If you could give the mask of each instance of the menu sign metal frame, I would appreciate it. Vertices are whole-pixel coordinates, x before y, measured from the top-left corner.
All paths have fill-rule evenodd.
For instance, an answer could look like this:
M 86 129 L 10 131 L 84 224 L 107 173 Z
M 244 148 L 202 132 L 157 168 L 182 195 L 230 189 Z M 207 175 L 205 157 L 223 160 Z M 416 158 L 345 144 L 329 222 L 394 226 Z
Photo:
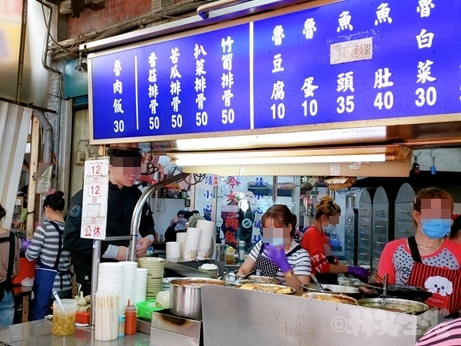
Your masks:
M 300 131 L 312 128 L 339 128 L 356 126 L 407 124 L 461 119 L 461 35 L 456 34 L 461 13 L 461 4 L 455 0 L 386 0 L 371 0 L 365 3 L 361 1 L 347 1 L 311 8 L 304 5 L 193 31 L 89 55 L 89 77 L 90 137 L 93 144 L 139 140 L 150 141 L 257 133 Z

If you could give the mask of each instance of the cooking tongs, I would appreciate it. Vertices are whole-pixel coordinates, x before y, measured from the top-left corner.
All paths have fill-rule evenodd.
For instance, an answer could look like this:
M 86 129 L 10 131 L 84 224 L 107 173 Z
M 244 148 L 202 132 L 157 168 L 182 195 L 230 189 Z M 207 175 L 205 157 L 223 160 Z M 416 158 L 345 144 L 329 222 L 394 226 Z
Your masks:
M 386 304 L 387 297 L 388 291 L 388 275 L 387 272 L 384 276 L 383 281 L 383 293 L 381 297 L 381 305 L 383 308 Z

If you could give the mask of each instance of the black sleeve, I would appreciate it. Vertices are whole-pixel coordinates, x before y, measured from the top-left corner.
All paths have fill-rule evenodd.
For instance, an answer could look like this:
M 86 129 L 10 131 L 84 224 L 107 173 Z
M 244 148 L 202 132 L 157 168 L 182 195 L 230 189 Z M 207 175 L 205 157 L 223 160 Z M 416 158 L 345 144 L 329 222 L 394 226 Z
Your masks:
M 165 232 L 164 236 L 165 242 L 172 242 L 176 241 L 176 232 L 174 228 L 174 226 L 169 226 Z
M 82 213 L 82 209 L 83 189 L 78 192 L 72 198 L 70 202 L 69 209 L 66 219 L 63 238 L 63 243 L 64 249 L 71 252 L 80 254 L 85 255 L 92 255 L 92 245 L 93 241 L 90 239 L 84 239 L 80 238 L 80 233 Z
M 143 207 L 143 211 L 142 212 L 140 225 L 139 230 L 139 232 L 143 238 L 150 234 L 154 236 L 154 240 L 155 238 L 155 224 L 153 218 L 153 214 L 150 207 L 147 202 L 146 202 Z

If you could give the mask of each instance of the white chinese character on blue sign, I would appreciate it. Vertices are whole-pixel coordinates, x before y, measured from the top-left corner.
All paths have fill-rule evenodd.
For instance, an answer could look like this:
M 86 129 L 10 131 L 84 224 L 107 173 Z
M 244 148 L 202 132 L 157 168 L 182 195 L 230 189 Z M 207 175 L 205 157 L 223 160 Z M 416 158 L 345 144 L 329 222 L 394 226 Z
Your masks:
M 151 114 L 156 114 L 156 109 L 158 105 L 158 103 L 156 99 L 154 99 L 150 101 L 149 107 L 151 110 Z
M 117 59 L 116 61 L 115 59 L 114 66 L 113 70 L 115 74 L 115 76 L 120 76 L 120 73 L 122 69 L 121 63 L 119 59 Z
M 121 101 L 122 103 L 122 99 L 114 99 L 113 107 L 114 109 L 114 113 L 124 113 L 124 110 L 123 112 Z
M 222 76 L 221 80 L 222 80 L 221 84 L 222 88 L 231 88 L 234 83 L 234 80 L 232 72 L 227 72 L 229 73 L 223 73 Z
M 353 71 L 349 71 L 351 72 L 342 73 L 338 75 L 337 83 L 338 83 L 337 89 L 338 93 L 340 91 L 344 92 L 348 90 L 348 89 L 353 92 L 355 91 L 354 86 Z
M 271 99 L 278 100 L 283 100 L 285 95 L 284 89 L 284 85 L 285 86 L 283 81 L 277 81 L 273 86 L 273 90 L 272 92 Z
M 280 25 L 278 25 L 274 28 L 273 33 L 272 40 L 276 46 L 282 44 L 282 41 L 285 36 L 283 27 Z
M 351 20 L 352 18 L 349 12 L 350 11 L 343 11 L 340 15 L 338 20 L 339 26 L 337 29 L 337 32 L 339 32 L 346 29 L 353 30 L 353 26 L 351 24 Z
M 179 50 L 176 46 L 175 48 L 172 48 L 171 51 L 170 60 L 171 60 L 173 64 L 177 64 L 179 59 L 180 53 L 179 54 Z
M 156 63 L 157 57 L 155 53 L 153 52 L 149 55 L 148 62 L 150 67 L 152 68 L 156 67 Z
M 304 26 L 303 33 L 306 39 L 312 39 L 314 35 L 314 33 L 317 29 L 315 25 L 317 25 L 316 24 L 313 18 L 309 18 L 305 20 Z
M 149 98 L 156 98 L 158 94 L 158 88 L 157 84 L 152 84 L 154 85 L 149 85 L 148 90 L 148 94 Z
M 204 102 L 206 99 L 206 98 L 203 93 L 201 93 L 197 95 L 196 102 L 198 105 L 198 109 L 202 110 L 204 106 Z
M 195 91 L 197 92 L 201 91 L 203 93 L 206 88 L 206 79 L 202 76 L 200 77 L 196 77 L 195 82 Z
M 232 61 L 233 55 L 231 52 L 230 54 L 226 54 L 222 56 L 223 65 L 223 69 L 226 70 L 231 71 L 232 69 Z
M 394 85 L 393 81 L 390 81 L 390 76 L 391 78 L 392 74 L 389 70 L 389 68 L 385 67 L 387 68 L 375 70 L 375 81 L 374 86 L 375 90 L 376 88 L 380 89 L 385 87 L 389 87 Z
M 155 68 L 151 68 L 150 70 L 149 68 L 149 73 L 148 80 L 149 82 L 153 83 L 157 82 L 157 77 L 156 70 Z
M 224 100 L 224 103 L 226 107 L 229 107 L 231 104 L 231 98 L 235 95 L 233 95 L 231 90 L 229 89 L 227 90 L 225 90 L 223 96 L 222 95 L 222 100 Z
M 221 42 L 221 45 L 223 53 L 228 53 L 232 52 L 232 45 L 234 42 L 234 40 L 229 36 L 225 39 L 223 38 Z
M 171 104 L 173 107 L 174 112 L 178 112 L 179 105 L 181 102 L 178 96 L 174 97 L 173 98 Z
M 206 74 L 206 70 L 205 72 L 204 67 L 205 60 L 203 59 L 199 59 L 201 60 L 196 60 L 196 75 L 198 75 L 198 76 Z
M 170 79 L 175 78 L 180 78 L 182 77 L 178 70 L 178 69 L 177 65 L 173 65 L 175 66 L 172 66 L 170 74 Z
M 274 56 L 274 58 L 273 63 L 274 67 L 272 71 L 273 73 L 280 72 L 284 71 L 284 68 L 282 66 L 282 55 L 280 54 L 278 54 Z
M 418 48 L 420 49 L 425 48 L 431 48 L 434 36 L 434 33 L 430 32 L 426 32 L 428 31 L 426 29 L 422 29 L 420 34 L 415 36 L 418 44 Z
M 436 80 L 436 78 L 432 76 L 431 75 L 431 66 L 434 62 L 430 60 L 426 60 L 426 62 L 418 61 L 418 66 L 417 83 L 426 83 L 427 81 L 432 82 Z
M 120 94 L 122 94 L 122 82 L 120 80 L 116 79 L 116 81 L 113 85 L 113 90 L 114 94 L 118 92 Z
M 419 4 L 417 7 L 417 12 L 420 13 L 421 18 L 425 17 L 429 17 L 431 13 L 431 8 L 432 10 L 435 6 L 435 4 L 431 1 L 433 0 L 419 0 L 418 3 Z
M 203 55 L 207 55 L 207 54 L 202 45 L 195 44 L 194 51 L 194 58 L 197 59 L 201 53 Z
M 376 12 L 377 18 L 375 21 L 375 25 L 376 25 L 387 22 L 390 23 L 392 23 L 392 18 L 389 16 L 390 12 L 391 9 L 388 7 L 388 3 L 381 3 L 378 7 Z
M 170 86 L 170 91 L 171 95 L 179 95 L 181 91 L 181 83 L 177 80 L 173 81 L 171 81 Z
M 304 96 L 305 98 L 314 96 L 314 92 L 318 87 L 319 86 L 313 85 L 314 77 L 307 77 L 306 79 L 305 77 L 304 83 L 301 89 L 303 92 L 304 90 Z

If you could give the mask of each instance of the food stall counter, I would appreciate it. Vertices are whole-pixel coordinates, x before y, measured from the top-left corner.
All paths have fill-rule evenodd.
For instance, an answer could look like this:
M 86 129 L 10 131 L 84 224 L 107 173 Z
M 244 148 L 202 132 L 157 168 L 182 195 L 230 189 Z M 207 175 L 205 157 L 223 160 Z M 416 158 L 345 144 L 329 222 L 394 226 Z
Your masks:
M 94 339 L 94 329 L 90 327 L 76 327 L 75 334 L 70 336 L 56 336 L 51 333 L 52 322 L 48 320 L 40 320 L 38 321 L 28 322 L 14 325 L 7 327 L 0 327 L 0 345 L 3 343 L 7 345 L 15 346 L 19 345 L 23 346 L 42 345 L 83 345 L 95 345 L 116 346 L 125 345 L 150 346 L 150 335 L 138 332 L 134 335 L 124 336 L 112 341 L 99 342 Z

